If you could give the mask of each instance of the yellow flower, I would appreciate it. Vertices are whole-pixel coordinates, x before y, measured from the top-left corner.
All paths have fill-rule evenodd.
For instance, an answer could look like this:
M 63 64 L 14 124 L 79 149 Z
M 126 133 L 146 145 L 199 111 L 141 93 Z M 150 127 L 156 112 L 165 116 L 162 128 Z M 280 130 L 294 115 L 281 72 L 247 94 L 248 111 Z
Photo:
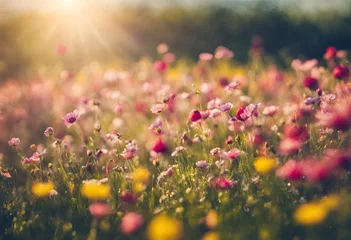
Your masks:
M 143 168 L 138 168 L 134 170 L 133 175 L 133 180 L 138 183 L 142 183 L 147 184 L 149 181 L 150 176 L 150 172 L 147 169 Z
M 209 228 L 213 228 L 217 226 L 218 222 L 218 216 L 215 210 L 210 210 L 207 214 L 207 215 L 205 219 L 206 224 Z
M 38 197 L 45 197 L 49 195 L 50 191 L 54 189 L 54 187 L 53 183 L 49 182 L 46 183 L 42 182 L 38 182 L 40 183 L 35 183 L 32 187 L 32 192 Z
M 218 233 L 216 232 L 208 232 L 203 236 L 202 240 L 219 240 L 220 238 Z
M 145 185 L 141 183 L 134 183 L 133 186 L 133 191 L 138 193 L 142 192 L 146 189 L 146 185 Z
M 324 221 L 328 214 L 328 210 L 323 204 L 317 203 L 308 203 L 301 205 L 295 212 L 294 217 L 296 222 L 303 225 L 315 225 Z
M 178 240 L 182 239 L 183 231 L 183 227 L 181 222 L 165 215 L 161 215 L 154 217 L 148 226 L 147 231 L 148 238 L 151 240 Z
M 110 186 L 104 184 L 92 182 L 93 183 L 84 183 L 81 190 L 82 195 L 86 197 L 90 200 L 103 200 L 108 198 L 110 194 Z
M 321 202 L 320 203 L 325 206 L 328 210 L 333 210 L 337 209 L 340 203 L 340 197 L 336 195 L 330 195 L 325 197 L 321 200 Z
M 276 165 L 276 160 L 271 158 L 263 157 L 258 157 L 254 163 L 254 166 L 257 172 L 263 174 L 265 174 L 275 169 Z

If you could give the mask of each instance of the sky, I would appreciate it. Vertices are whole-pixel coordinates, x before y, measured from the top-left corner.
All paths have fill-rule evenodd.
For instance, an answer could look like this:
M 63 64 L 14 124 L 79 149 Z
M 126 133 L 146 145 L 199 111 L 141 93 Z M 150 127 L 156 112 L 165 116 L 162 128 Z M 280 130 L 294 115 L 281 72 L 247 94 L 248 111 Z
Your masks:
M 195 7 L 209 5 L 226 6 L 235 7 L 236 4 L 251 3 L 259 2 L 263 0 L 0 0 L 0 10 L 13 11 L 23 11 L 36 9 L 45 10 L 51 10 L 63 5 L 68 6 L 73 5 L 77 2 L 86 2 L 90 1 L 94 3 L 99 3 L 106 4 L 112 7 L 116 7 L 127 4 L 137 5 L 144 4 L 156 7 L 162 7 L 166 6 L 179 5 L 187 7 Z M 298 7 L 305 11 L 311 11 L 327 9 L 345 9 L 346 4 L 350 4 L 350 0 L 280 0 L 265 0 L 280 7 Z

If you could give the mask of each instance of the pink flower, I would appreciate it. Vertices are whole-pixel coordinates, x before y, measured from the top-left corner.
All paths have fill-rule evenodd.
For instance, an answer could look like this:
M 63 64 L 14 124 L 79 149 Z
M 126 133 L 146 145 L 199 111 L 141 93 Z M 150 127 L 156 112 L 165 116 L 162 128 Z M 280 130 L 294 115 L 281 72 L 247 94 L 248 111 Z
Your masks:
M 61 118 L 64 120 L 64 123 L 68 128 L 73 124 L 79 119 L 80 115 L 77 110 L 72 111 L 74 112 L 68 113 L 65 117 Z
M 280 167 L 276 170 L 276 176 L 286 179 L 293 180 L 298 180 L 302 179 L 303 175 L 303 169 L 301 165 L 302 164 L 300 164 L 294 160 L 290 159 L 284 165 Z
M 192 110 L 189 116 L 189 120 L 193 122 L 195 122 L 201 119 L 202 117 L 201 113 L 197 110 Z
M 304 174 L 309 182 L 315 183 L 316 182 L 320 182 L 328 179 L 331 175 L 331 170 L 333 170 L 330 166 L 323 161 L 311 160 L 307 160 L 301 162 L 302 167 L 304 172 Z
M 159 60 L 158 60 L 154 62 L 154 68 L 157 72 L 161 73 L 165 71 L 167 69 L 167 65 L 166 62 Z
M 272 105 L 270 106 L 266 106 L 263 110 L 262 114 L 264 115 L 271 116 L 275 115 L 276 113 L 279 109 L 279 107 L 277 106 Z
M 110 214 L 112 210 L 110 205 L 105 203 L 94 203 L 90 205 L 89 208 L 90 213 L 96 218 L 102 218 Z
M 167 177 L 171 177 L 173 174 L 173 167 L 168 168 L 166 171 L 161 172 L 157 178 L 157 181 L 161 182 L 162 181 Z
M 225 91 L 228 93 L 230 93 L 238 87 L 241 83 L 239 81 L 235 81 L 230 83 L 225 87 Z
M 47 137 L 52 136 L 54 132 L 54 129 L 51 127 L 47 127 L 44 132 L 44 135 Z
M 294 124 L 286 124 L 288 125 L 284 125 L 283 130 L 284 135 L 286 138 L 290 138 L 298 140 L 305 141 L 308 137 L 308 133 L 306 127 L 300 127 Z
M 297 154 L 300 149 L 303 145 L 303 141 L 296 139 L 291 138 L 287 138 L 283 140 L 282 140 L 279 145 L 279 153 L 283 155 Z
M 214 57 L 217 59 L 222 59 L 226 60 L 232 58 L 234 55 L 234 53 L 230 50 L 227 48 L 223 46 L 219 46 L 215 51 L 215 53 Z
M 340 79 L 345 79 L 349 77 L 349 72 L 350 72 L 348 67 L 344 65 L 341 64 L 337 66 L 333 69 L 333 76 L 336 78 L 342 80 Z
M 344 151 L 336 149 L 327 149 L 324 154 L 324 158 L 323 161 L 327 163 L 332 168 L 346 168 L 350 167 L 351 163 L 351 153 L 349 152 Z
M 136 156 L 138 149 L 138 147 L 136 143 L 132 141 L 127 144 L 125 149 L 124 150 L 121 155 L 122 156 L 126 159 L 128 160 L 132 159 Z
M 20 139 L 18 138 L 13 138 L 9 140 L 8 143 L 11 147 L 17 147 L 20 143 Z
M 328 47 L 326 50 L 325 54 L 324 55 L 324 59 L 328 59 L 327 60 L 334 58 L 336 55 L 337 49 L 334 47 Z
M 127 235 L 135 232 L 143 225 L 144 221 L 143 217 L 141 214 L 132 212 L 129 212 L 123 217 L 121 222 L 120 229 L 122 233 Z
M 207 169 L 208 168 L 210 164 L 204 160 L 199 160 L 201 161 L 196 162 L 196 167 L 202 169 Z
M 166 53 L 163 58 L 163 59 L 166 63 L 170 63 L 174 62 L 176 58 L 175 54 L 171 53 Z
M 200 53 L 199 58 L 201 61 L 211 61 L 213 58 L 213 54 L 209 53 Z
M 201 113 L 200 111 L 202 119 L 207 119 L 210 115 L 210 111 L 208 110 L 204 111 L 201 111 Z
M 237 181 L 226 179 L 228 178 L 223 177 L 219 177 L 212 180 L 211 187 L 215 189 L 219 189 L 223 190 L 231 188 L 238 183 L 237 182 Z
M 160 43 L 157 47 L 157 52 L 160 54 L 164 54 L 168 52 L 169 48 L 167 44 L 165 43 Z
M 236 149 L 233 149 L 229 151 L 226 153 L 226 157 L 231 159 L 235 159 L 239 157 L 240 157 L 241 153 L 241 152 L 240 150 L 235 148 Z
M 209 117 L 211 118 L 215 118 L 220 116 L 221 115 L 221 111 L 217 109 L 213 109 L 209 111 L 211 112 L 210 113 Z
M 168 149 L 167 145 L 160 139 L 158 139 L 154 145 L 153 150 L 154 151 L 157 153 L 159 153 L 166 152 Z
M 233 104 L 229 102 L 222 104 L 219 106 L 219 108 L 222 112 L 226 112 L 230 110 L 231 108 L 232 110 Z
M 67 47 L 64 45 L 60 43 L 58 43 L 56 47 L 56 51 L 58 55 L 62 56 L 66 54 L 67 50 Z
M 152 113 L 156 114 L 160 114 L 164 109 L 165 108 L 165 104 L 161 103 L 157 104 L 151 107 L 151 109 L 150 109 Z

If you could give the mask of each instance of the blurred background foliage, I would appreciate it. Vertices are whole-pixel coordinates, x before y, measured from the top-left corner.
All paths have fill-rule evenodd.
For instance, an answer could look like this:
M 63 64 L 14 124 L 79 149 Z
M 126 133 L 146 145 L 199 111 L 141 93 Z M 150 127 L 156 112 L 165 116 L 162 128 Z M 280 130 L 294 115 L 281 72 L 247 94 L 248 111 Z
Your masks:
M 265 51 L 283 66 L 287 66 L 288 62 L 286 57 L 320 58 L 328 46 L 334 46 L 341 49 L 350 49 L 351 37 L 351 4 L 346 4 L 342 11 L 335 9 L 325 9 L 313 11 L 301 11 L 297 8 L 281 8 L 271 2 L 256 2 L 251 4 L 238 4 L 230 7 L 208 5 L 192 7 L 186 7 L 182 5 L 168 5 L 162 8 L 156 8 L 149 5 L 126 5 L 122 7 L 114 8 L 103 5 L 91 5 L 69 10 L 41 11 L 36 10 L 15 12 L 2 10 L 0 14 L 0 76 L 2 80 L 7 78 L 25 74 L 41 66 L 51 66 L 57 64 L 60 60 L 70 70 L 78 69 L 83 65 L 93 61 L 98 61 L 102 63 L 121 62 L 125 64 L 145 56 L 158 57 L 155 49 L 158 44 L 162 42 L 168 43 L 172 52 L 179 56 L 186 56 L 195 62 L 200 52 L 213 52 L 217 46 L 223 45 L 235 51 L 235 60 L 241 63 L 248 62 L 248 53 L 254 36 L 261 36 Z M 67 55 L 59 60 L 54 48 L 59 43 L 66 45 L 68 49 Z

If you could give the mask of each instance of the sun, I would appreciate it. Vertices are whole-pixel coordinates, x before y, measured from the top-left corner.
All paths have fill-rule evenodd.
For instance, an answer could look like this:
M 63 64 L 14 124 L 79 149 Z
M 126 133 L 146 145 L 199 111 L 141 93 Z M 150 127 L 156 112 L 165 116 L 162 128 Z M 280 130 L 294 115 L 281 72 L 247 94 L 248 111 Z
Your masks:
M 58 0 L 59 2 L 59 4 L 61 8 L 70 9 L 77 8 L 79 4 L 80 1 L 78 0 Z

